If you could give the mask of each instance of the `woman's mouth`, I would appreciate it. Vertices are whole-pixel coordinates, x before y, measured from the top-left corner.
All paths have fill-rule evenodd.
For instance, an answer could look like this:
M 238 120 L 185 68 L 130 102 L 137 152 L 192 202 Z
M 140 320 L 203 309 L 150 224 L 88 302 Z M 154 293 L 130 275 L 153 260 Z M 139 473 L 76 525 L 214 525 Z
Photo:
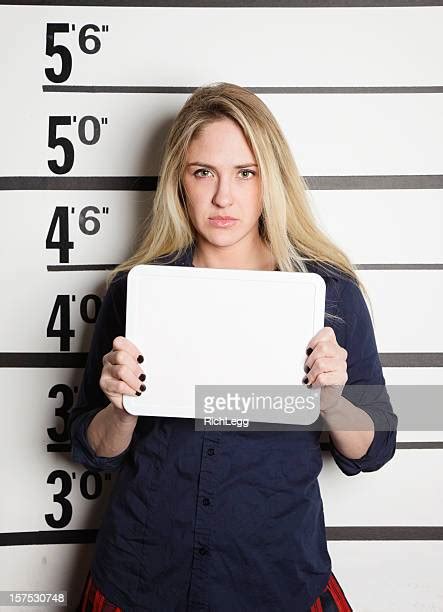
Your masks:
M 215 218 L 209 218 L 209 222 L 212 226 L 219 227 L 230 227 L 235 224 L 238 220 L 239 219 L 229 218 L 213 217 Z

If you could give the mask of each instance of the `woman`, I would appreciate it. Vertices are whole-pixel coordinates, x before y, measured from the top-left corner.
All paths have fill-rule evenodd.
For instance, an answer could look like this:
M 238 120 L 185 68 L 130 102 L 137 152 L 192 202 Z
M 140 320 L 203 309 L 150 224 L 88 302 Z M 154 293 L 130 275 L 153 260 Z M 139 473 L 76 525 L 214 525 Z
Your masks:
M 297 431 L 196 431 L 193 419 L 134 416 L 123 409 L 122 394 L 141 395 L 149 383 L 149 371 L 143 371 L 143 355 L 125 336 L 127 270 L 140 263 L 205 267 L 318 272 L 326 282 L 326 316 L 330 322 L 308 342 L 303 383 L 321 388 L 321 419 L 330 431 L 332 456 L 345 475 L 378 469 L 394 456 L 397 421 L 387 395 L 370 316 L 355 272 L 348 258 L 317 227 L 309 207 L 306 187 L 277 122 L 265 104 L 249 90 L 226 82 L 197 89 L 177 115 L 167 140 L 152 211 L 136 254 L 114 270 L 98 316 L 77 403 L 70 416 L 73 459 L 90 469 L 107 471 L 120 470 L 97 538 L 95 556 L 78 609 L 169 612 L 204 610 L 215 612 L 352 610 L 332 571 L 327 547 L 322 503 L 317 480 L 321 468 L 320 427 Z M 355 384 L 377 386 L 377 398 L 347 390 Z M 214 323 L 227 324 L 235 314 L 235 302 L 231 312 L 218 312 L 214 303 Z

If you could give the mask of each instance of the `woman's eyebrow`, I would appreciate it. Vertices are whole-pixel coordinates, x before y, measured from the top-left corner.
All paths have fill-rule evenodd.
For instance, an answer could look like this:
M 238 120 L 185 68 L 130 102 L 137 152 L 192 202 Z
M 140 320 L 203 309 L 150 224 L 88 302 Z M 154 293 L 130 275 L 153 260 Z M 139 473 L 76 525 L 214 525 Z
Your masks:
M 215 167 L 209 164 L 197 161 L 193 162 L 191 162 L 186 165 L 189 166 L 202 166 L 207 167 L 212 169 L 216 169 Z M 244 163 L 246 164 L 242 164 L 234 166 L 234 168 L 243 168 L 249 166 L 259 167 L 258 166 L 258 165 L 254 163 Z

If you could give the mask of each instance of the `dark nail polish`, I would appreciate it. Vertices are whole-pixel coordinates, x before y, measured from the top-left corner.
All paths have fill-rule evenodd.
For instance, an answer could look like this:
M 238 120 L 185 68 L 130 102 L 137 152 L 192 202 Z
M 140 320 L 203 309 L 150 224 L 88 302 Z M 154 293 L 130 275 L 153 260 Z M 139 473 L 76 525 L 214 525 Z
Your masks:
M 310 370 L 310 367 L 309 367 L 306 365 L 305 365 L 304 370 L 307 374 Z
M 310 347 L 306 349 L 306 354 L 309 356 L 313 351 L 314 350 Z
M 137 358 L 137 360 L 140 364 L 141 363 L 144 361 L 144 357 L 141 355 L 140 354 Z
M 140 391 L 145 391 L 146 389 L 146 387 L 143 383 L 140 387 Z
M 142 374 L 140 374 L 139 378 L 142 382 L 143 381 L 146 379 L 146 376 L 143 372 Z
M 308 377 L 304 377 L 302 381 L 305 385 L 308 381 Z
M 141 392 L 137 391 L 136 390 L 136 395 L 139 396 L 141 395 Z

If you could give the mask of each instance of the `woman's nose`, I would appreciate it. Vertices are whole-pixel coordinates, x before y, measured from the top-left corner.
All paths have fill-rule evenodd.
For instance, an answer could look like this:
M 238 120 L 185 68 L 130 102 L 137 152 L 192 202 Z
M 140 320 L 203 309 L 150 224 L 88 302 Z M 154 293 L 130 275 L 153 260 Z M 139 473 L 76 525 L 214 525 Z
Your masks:
M 213 203 L 219 206 L 223 207 L 228 206 L 232 204 L 232 194 L 231 185 L 229 179 L 219 179 L 216 191 L 213 197 Z

